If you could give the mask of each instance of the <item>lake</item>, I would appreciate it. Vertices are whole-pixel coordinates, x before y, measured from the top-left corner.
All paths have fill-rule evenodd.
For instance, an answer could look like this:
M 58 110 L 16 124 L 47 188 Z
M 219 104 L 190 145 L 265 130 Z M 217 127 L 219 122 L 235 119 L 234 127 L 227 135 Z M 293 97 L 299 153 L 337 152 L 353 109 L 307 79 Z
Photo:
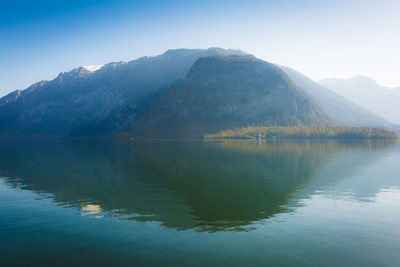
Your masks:
M 118 266 L 267 266 L 400 266 L 400 145 L 393 141 L 282 141 L 248 140 L 205 142 L 201 140 L 138 141 L 30 140 L 2 140 L 0 144 L 0 251 L 2 265 L 97 265 Z

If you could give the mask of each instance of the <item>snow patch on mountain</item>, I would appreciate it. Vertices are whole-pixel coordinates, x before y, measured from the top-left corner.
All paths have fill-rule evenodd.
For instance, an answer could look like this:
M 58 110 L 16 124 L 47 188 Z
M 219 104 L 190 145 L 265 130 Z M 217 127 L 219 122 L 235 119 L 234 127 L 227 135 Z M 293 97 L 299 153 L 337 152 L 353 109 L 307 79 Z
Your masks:
M 82 68 L 83 68 L 90 72 L 94 72 L 100 69 L 103 65 L 90 65 L 86 66 L 82 66 Z

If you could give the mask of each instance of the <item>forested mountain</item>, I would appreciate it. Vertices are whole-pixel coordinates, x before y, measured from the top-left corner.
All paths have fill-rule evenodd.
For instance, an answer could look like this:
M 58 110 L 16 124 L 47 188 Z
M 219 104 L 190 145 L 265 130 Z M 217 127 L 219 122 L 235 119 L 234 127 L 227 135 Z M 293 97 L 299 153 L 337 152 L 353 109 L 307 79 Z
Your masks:
M 217 48 L 207 49 L 186 49 L 168 50 L 164 54 L 153 57 L 144 57 L 128 62 L 116 62 L 107 64 L 97 70 L 92 67 L 82 67 L 69 71 L 61 73 L 53 81 L 42 81 L 31 86 L 25 90 L 17 90 L 0 99 L 0 134 L 5 135 L 52 135 L 56 134 L 65 135 L 104 135 L 113 134 L 120 131 L 130 131 L 147 108 L 157 100 L 160 95 L 174 83 L 184 78 L 190 68 L 197 59 L 203 56 L 218 55 L 243 55 L 244 52 L 237 50 L 228 50 Z
M 100 66 L 85 66 L 61 73 L 52 81 L 41 81 L 24 90 L 17 90 L 0 99 L 0 136 L 111 136 L 164 137 L 195 137 L 237 127 L 260 126 L 362 126 L 395 129 L 396 127 L 378 116 L 360 107 L 293 70 L 284 67 L 280 67 L 258 59 L 239 50 L 227 50 L 219 48 L 187 49 L 168 50 L 164 54 L 153 57 L 144 57 L 128 62 L 115 62 Z
M 393 123 L 400 124 L 400 88 L 390 88 L 379 85 L 377 82 L 370 78 L 365 76 L 358 76 L 350 79 L 340 79 L 336 78 L 321 80 L 319 83 L 360 106 L 373 112 Z
M 258 59 L 252 56 L 213 56 L 200 58 L 193 66 L 183 82 L 174 86 L 153 106 L 145 114 L 135 130 L 135 135 L 150 137 L 196 137 L 201 136 L 205 133 L 212 133 L 220 130 L 251 125 L 272 125 L 277 126 L 310 125 L 321 125 L 332 124 L 333 120 L 315 104 L 296 86 L 284 72 L 274 65 Z

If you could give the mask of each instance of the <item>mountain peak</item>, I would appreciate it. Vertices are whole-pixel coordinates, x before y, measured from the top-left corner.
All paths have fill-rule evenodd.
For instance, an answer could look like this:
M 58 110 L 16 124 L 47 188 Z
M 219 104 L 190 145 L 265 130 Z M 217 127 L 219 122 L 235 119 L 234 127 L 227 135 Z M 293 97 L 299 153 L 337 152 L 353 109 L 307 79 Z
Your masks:
M 206 133 L 212 133 L 225 129 L 253 125 L 283 126 L 294 125 L 324 125 L 330 122 L 330 118 L 304 94 L 298 90 L 286 74 L 274 65 L 256 58 L 250 55 L 243 56 L 231 55 L 214 55 L 201 57 L 194 63 L 183 81 L 172 86 L 155 105 L 149 108 L 135 127 L 134 134 L 140 137 L 198 137 Z
M 218 47 L 210 47 L 206 49 L 187 49 L 183 48 L 175 49 L 169 49 L 161 55 L 166 56 L 173 56 L 185 54 L 190 54 L 194 52 L 194 51 L 201 52 L 201 51 L 208 52 L 211 54 L 224 55 L 241 55 L 239 56 L 247 55 L 247 53 L 241 50 L 237 49 L 226 49 Z
M 380 86 L 376 81 L 369 77 L 364 75 L 359 75 L 349 79 L 349 81 L 351 81 L 365 85 L 366 85 Z
M 337 83 L 346 84 L 356 84 L 360 86 L 372 86 L 377 87 L 375 86 L 380 86 L 376 81 L 369 77 L 364 75 L 358 75 L 347 79 L 341 78 L 330 78 L 324 79 L 318 82 L 319 83 L 325 86 L 333 84 L 339 84 Z
M 98 70 L 102 67 L 104 66 L 102 65 L 89 65 L 85 66 L 82 66 L 82 69 L 84 69 L 90 72 L 94 72 Z
M 319 83 L 360 106 L 375 113 L 380 116 L 388 120 L 389 122 L 399 124 L 400 122 L 400 109 L 398 105 L 400 94 L 391 88 L 382 86 L 372 79 L 366 76 L 361 75 L 348 79 L 328 79 L 320 81 Z
M 146 56 L 127 62 L 113 62 L 100 66 L 83 66 L 60 73 L 58 77 L 50 81 L 41 81 L 21 91 L 16 91 L 0 99 L 0 133 L 17 134 L 107 135 L 117 133 L 126 133 L 137 130 L 147 136 L 199 136 L 221 130 L 251 125 L 320 125 L 331 122 L 330 114 L 339 114 L 337 121 L 351 125 L 355 122 L 362 126 L 368 126 L 369 121 L 374 120 L 373 115 L 351 108 L 352 103 L 341 104 L 339 96 L 335 97 L 326 93 L 324 87 L 308 91 L 311 98 L 276 65 L 260 60 L 242 51 L 213 47 L 206 49 L 182 49 L 168 50 L 163 54 L 151 57 Z M 316 95 L 315 90 L 320 90 L 325 103 L 335 102 L 331 105 L 322 105 L 324 109 L 313 103 Z M 355 114 L 352 121 L 347 119 L 352 111 Z M 314 88 L 312 84 L 305 84 L 304 88 Z M 377 125 L 386 125 L 378 120 Z M 329 117 L 325 112 L 325 107 L 329 112 Z
M 81 66 L 77 68 L 75 68 L 71 70 L 62 72 L 58 75 L 57 79 L 59 80 L 63 80 L 66 78 L 70 78 L 75 79 L 84 77 L 95 72 L 103 67 L 103 65 L 88 65 L 86 66 Z
M 21 96 L 21 90 L 15 90 L 4 97 L 0 99 L 0 106 L 6 104 L 17 101 L 20 96 Z
M 111 62 L 106 64 L 101 67 L 101 70 L 114 69 L 122 65 L 124 65 L 128 62 L 123 61 L 120 61 L 116 62 Z

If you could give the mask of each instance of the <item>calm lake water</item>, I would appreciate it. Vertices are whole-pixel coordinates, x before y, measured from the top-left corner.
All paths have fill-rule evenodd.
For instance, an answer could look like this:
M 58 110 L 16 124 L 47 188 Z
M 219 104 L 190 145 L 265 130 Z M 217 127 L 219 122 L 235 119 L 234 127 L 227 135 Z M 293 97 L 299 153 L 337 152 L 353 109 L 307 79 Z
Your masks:
M 195 141 L 140 141 L 126 142 L 46 140 L 42 141 L 0 141 L 0 257 L 2 266 L 17 264 L 35 265 L 88 265 L 203 266 L 207 265 L 230 266 L 380 266 L 400 266 L 400 144 L 388 141 L 278 141 L 274 142 L 242 141 L 211 142 Z

